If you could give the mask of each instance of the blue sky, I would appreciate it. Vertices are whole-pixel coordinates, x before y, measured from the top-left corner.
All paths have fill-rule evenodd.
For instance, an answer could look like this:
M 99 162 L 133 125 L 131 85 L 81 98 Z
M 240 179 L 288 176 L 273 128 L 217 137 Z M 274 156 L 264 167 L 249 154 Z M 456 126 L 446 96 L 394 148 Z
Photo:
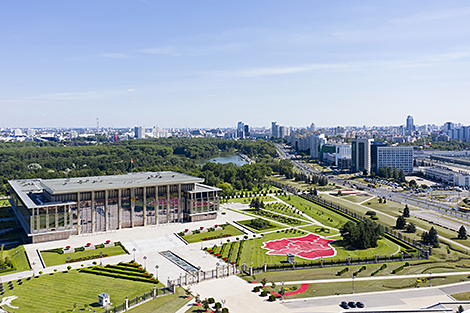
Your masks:
M 0 127 L 94 127 L 98 117 L 102 126 L 129 127 L 136 125 L 171 127 L 234 127 L 239 120 L 254 126 L 269 126 L 272 120 L 290 126 L 306 126 L 313 122 L 319 126 L 380 125 L 402 125 L 409 114 L 413 115 L 417 124 L 432 123 L 441 124 L 447 121 L 469 124 L 470 108 L 470 3 L 466 1 L 206 1 L 103 0 L 81 1 L 18 1 L 3 1 L 0 13 L 0 105 L 2 116 Z

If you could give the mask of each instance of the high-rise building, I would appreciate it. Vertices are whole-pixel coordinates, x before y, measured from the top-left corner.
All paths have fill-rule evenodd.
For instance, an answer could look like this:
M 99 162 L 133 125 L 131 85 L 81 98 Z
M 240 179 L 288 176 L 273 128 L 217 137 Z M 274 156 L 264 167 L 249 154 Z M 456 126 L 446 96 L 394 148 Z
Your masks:
M 250 133 L 249 125 L 245 124 L 244 127 L 244 136 L 245 138 L 250 137 L 251 134 Z
M 278 126 L 277 122 L 272 122 L 272 127 L 271 131 L 272 137 L 277 138 L 279 137 L 279 124 Z
M 244 123 L 240 121 L 239 123 L 238 121 L 237 128 L 237 138 L 243 138 L 241 139 L 245 138 L 245 127 Z
M 405 175 L 410 175 L 413 171 L 413 147 L 397 146 L 378 146 L 376 150 L 376 160 L 377 160 L 375 172 L 378 173 L 380 169 L 386 167 L 395 168 L 403 171 Z
M 356 138 L 352 138 L 351 143 L 351 151 L 352 161 L 351 172 L 361 172 L 365 170 L 370 174 L 371 168 L 371 143 L 373 140 L 365 136 L 357 136 Z
M 134 131 L 134 138 L 136 139 L 140 139 L 144 138 L 144 127 L 142 126 L 135 126 Z
M 313 158 L 318 159 L 322 159 L 321 147 L 327 143 L 327 139 L 326 139 L 324 134 L 318 134 L 314 135 L 310 135 L 310 156 Z
M 415 130 L 414 121 L 413 117 L 410 115 L 409 115 L 406 120 L 406 131 L 409 132 L 409 133 L 414 131 Z

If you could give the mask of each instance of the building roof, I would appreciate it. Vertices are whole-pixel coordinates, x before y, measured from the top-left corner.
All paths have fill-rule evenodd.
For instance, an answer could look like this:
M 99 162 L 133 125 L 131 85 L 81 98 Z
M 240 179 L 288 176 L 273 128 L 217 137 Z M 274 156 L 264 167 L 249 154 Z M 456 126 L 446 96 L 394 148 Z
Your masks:
M 180 173 L 169 171 L 164 172 L 156 172 L 130 173 L 123 175 L 88 177 L 60 179 L 41 180 L 40 182 L 43 189 L 52 195 L 103 190 L 128 188 L 145 187 L 177 184 L 200 183 L 204 182 L 203 178 L 195 177 Z
M 52 195 L 103 190 L 143 187 L 159 186 L 164 185 L 179 184 L 202 183 L 205 179 L 170 171 L 165 172 L 156 172 L 130 173 L 124 175 L 102 176 L 53 179 L 44 180 L 40 179 L 16 180 L 9 180 L 10 184 L 17 194 L 22 194 L 35 193 L 45 191 Z M 23 199 L 29 202 L 33 202 L 29 199 Z

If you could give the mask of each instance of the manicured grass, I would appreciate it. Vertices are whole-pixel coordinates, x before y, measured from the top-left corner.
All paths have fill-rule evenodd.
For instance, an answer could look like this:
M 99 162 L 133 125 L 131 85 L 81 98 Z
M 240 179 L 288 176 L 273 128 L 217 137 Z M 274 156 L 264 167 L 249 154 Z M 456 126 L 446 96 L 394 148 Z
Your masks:
M 423 274 L 423 276 L 418 284 L 416 278 L 411 278 L 387 280 L 355 281 L 354 284 L 354 289 L 355 293 L 362 293 L 380 291 L 386 291 L 408 288 L 415 288 L 415 285 L 421 288 L 425 288 L 429 286 L 429 281 L 426 280 L 427 275 Z M 333 284 L 329 283 L 314 284 L 310 284 L 306 292 L 295 295 L 287 296 L 286 299 L 291 299 L 311 297 L 325 296 L 339 294 L 351 294 L 352 290 L 352 281 L 350 282 L 338 282 Z M 435 286 L 449 284 L 464 281 L 470 281 L 466 276 L 449 276 L 445 278 L 436 278 L 432 279 L 432 285 Z M 288 288 L 294 285 L 283 285 Z M 280 291 L 280 285 L 275 290 Z M 300 287 L 300 285 L 295 285 L 296 287 Z
M 240 203 L 250 204 L 253 199 L 257 198 L 264 202 L 270 202 L 275 201 L 277 200 L 270 196 L 263 196 L 259 197 L 250 197 L 240 198 L 228 199 L 227 202 Z
M 276 213 L 281 213 L 279 214 L 290 216 L 297 219 L 301 219 L 306 220 L 304 216 L 301 214 L 294 212 L 297 210 L 292 209 L 286 205 L 282 203 L 272 203 L 270 204 L 266 204 L 264 208 L 264 210 L 265 210 Z
M 263 242 L 284 238 L 299 237 L 306 235 L 306 233 L 301 234 L 298 230 L 296 233 L 290 232 L 269 233 L 262 237 L 257 238 L 248 240 L 244 243 L 240 264 L 241 265 L 245 262 L 249 266 L 253 262 L 255 266 L 259 266 L 263 265 L 265 261 L 269 264 L 280 264 L 281 261 L 286 261 L 286 256 L 274 255 L 270 255 L 266 254 L 269 250 L 260 248 L 263 246 Z M 296 262 L 300 262 L 305 261 L 305 259 L 295 257 Z
M 285 176 L 275 175 L 268 178 L 269 179 L 295 188 L 298 189 L 304 190 L 312 188 L 314 186 L 301 182 L 295 182 L 294 179 L 286 179 Z
M 14 263 L 17 269 L 16 272 L 26 271 L 31 269 L 30 265 L 28 261 L 24 247 L 22 245 L 15 248 L 13 248 L 9 250 L 4 250 L 3 254 L 3 258 L 7 257 L 8 256 Z M 14 272 L 10 271 L 0 273 L 0 277 L 2 275 L 12 274 Z
M 380 255 L 378 256 L 388 255 L 388 256 L 396 254 L 399 250 L 399 246 L 396 244 L 384 238 L 377 241 L 378 245 L 376 248 L 372 248 L 361 250 L 348 247 L 345 247 L 342 240 L 336 240 L 330 244 L 336 249 L 337 253 L 336 258 L 347 259 L 348 255 L 352 258 L 363 257 L 371 257 L 375 254 Z M 342 239 L 339 236 L 338 239 Z
M 72 311 L 76 303 L 76 311 L 84 311 L 85 305 L 89 305 L 90 307 L 98 302 L 98 294 L 105 292 L 110 294 L 111 302 L 116 305 L 124 302 L 126 296 L 130 299 L 152 290 L 153 285 L 145 282 L 141 282 L 83 273 L 74 270 L 67 272 L 62 272 L 40 276 L 29 280 L 23 279 L 23 284 L 19 285 L 17 281 L 13 282 L 14 290 L 9 290 L 4 283 L 4 297 L 11 296 L 18 296 L 18 299 L 14 300 L 12 304 L 19 307 L 15 312 L 62 312 Z M 103 311 L 98 307 L 92 308 L 98 312 Z
M 265 278 L 270 282 L 273 281 L 277 282 L 282 281 L 302 281 L 309 280 L 336 279 L 350 277 L 352 274 L 357 272 L 364 264 L 359 265 L 332 267 L 286 271 L 259 273 L 255 275 L 258 282 Z M 460 267 L 456 267 L 446 262 L 437 262 L 427 263 L 427 260 L 417 260 L 415 261 L 407 261 L 412 265 L 405 268 L 396 275 L 409 275 L 426 273 L 431 270 L 435 273 L 460 272 L 467 269 Z M 365 264 L 366 269 L 357 275 L 357 277 L 371 277 L 371 274 L 380 268 L 384 264 L 388 267 L 376 273 L 375 277 L 380 276 L 390 276 L 392 270 L 404 264 L 405 263 L 400 261 L 398 262 L 369 264 Z M 253 276 L 238 275 L 243 279 L 249 281 L 253 280 Z M 349 270 L 340 276 L 336 276 L 337 273 L 347 267 Z M 457 263 L 458 264 L 463 265 L 464 260 Z
M 66 263 L 68 256 L 72 259 L 84 258 L 91 256 L 100 255 L 100 250 L 104 254 L 108 254 L 108 256 L 120 255 L 126 253 L 121 246 L 111 246 L 106 248 L 88 250 L 76 252 L 60 254 L 56 252 L 41 251 L 41 255 L 47 267 L 48 266 L 52 266 Z M 95 260 L 99 263 L 99 258 Z
M 186 299 L 185 293 L 183 288 L 176 288 L 175 294 L 168 295 L 156 298 L 158 299 L 151 300 L 139 306 L 128 311 L 132 313 L 145 313 L 176 312 L 187 303 L 192 299 Z
M 346 195 L 348 196 L 342 196 L 341 198 L 357 203 L 360 203 L 371 198 L 373 196 L 368 195 L 364 196 L 350 195 Z
M 186 235 L 182 237 L 189 243 L 200 242 L 201 238 L 205 238 L 217 236 L 220 237 L 221 235 L 219 234 L 234 236 L 243 235 L 244 233 L 235 227 L 231 225 L 227 225 L 223 230 L 212 231 L 196 234 Z
M 10 206 L 10 204 L 8 200 L 6 199 L 1 199 L 0 202 L 0 207 L 3 207 Z
M 279 196 L 279 198 L 293 206 L 297 209 L 301 211 L 328 227 L 332 227 L 338 229 L 344 224 L 348 221 L 348 219 L 320 206 L 313 203 L 297 196 L 290 195 L 288 196 Z
M 258 212 L 254 209 L 245 209 L 244 212 L 247 212 L 265 219 L 271 221 L 275 222 L 274 221 L 285 224 L 292 227 L 293 226 L 298 226 L 310 224 L 312 223 L 307 221 L 301 218 L 296 217 L 292 217 L 292 219 L 294 219 L 300 222 L 300 224 L 290 224 L 286 222 L 273 218 L 271 218 L 268 216 L 257 213 Z M 263 211 L 268 213 L 268 215 L 270 211 L 261 209 L 260 211 Z M 278 215 L 282 217 L 280 218 L 284 218 L 284 216 L 277 214 Z M 289 217 L 285 217 L 286 218 L 291 218 Z M 277 213 L 272 213 L 275 214 Z
M 250 225 L 252 219 L 248 219 L 250 220 L 246 220 L 236 221 L 239 223 L 243 225 L 256 233 L 262 233 L 268 231 L 279 229 L 286 228 L 286 227 L 270 221 L 272 227 L 266 228 L 262 230 L 259 230 L 252 227 Z
M 304 230 L 323 236 L 329 236 L 337 234 L 339 234 L 339 231 L 335 229 L 331 228 L 323 228 L 323 230 L 322 231 L 322 227 L 317 225 L 313 225 L 309 226 L 306 226 L 298 228 Z

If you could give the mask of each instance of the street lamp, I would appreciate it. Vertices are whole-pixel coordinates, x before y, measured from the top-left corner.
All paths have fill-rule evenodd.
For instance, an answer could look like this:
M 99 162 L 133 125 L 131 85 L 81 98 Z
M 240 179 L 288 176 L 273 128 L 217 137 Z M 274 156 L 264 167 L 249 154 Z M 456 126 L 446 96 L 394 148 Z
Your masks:
M 156 270 L 156 279 L 158 282 L 158 273 L 159 265 L 157 265 L 155 266 Z
M 203 238 L 201 238 L 201 250 L 203 250 Z
M 226 302 L 225 298 L 224 300 L 223 298 L 221 301 L 222 305 L 222 307 L 223 309 Z
M 132 250 L 134 254 L 134 262 L 136 260 L 135 253 L 136 253 L 136 249 L 135 246 Z
M 354 294 L 354 281 L 355 275 L 353 275 L 351 276 L 352 280 L 352 294 Z
M 146 262 L 147 256 L 143 256 L 144 264 L 144 268 L 146 271 Z
M 103 255 L 102 251 L 100 251 L 100 265 L 102 265 L 102 255 Z
M 33 277 L 35 276 L 34 271 L 34 265 L 37 263 L 33 261 L 31 265 L 32 265 Z
M 428 271 L 429 275 L 429 287 L 432 287 L 431 277 L 432 273 L 432 271 Z

